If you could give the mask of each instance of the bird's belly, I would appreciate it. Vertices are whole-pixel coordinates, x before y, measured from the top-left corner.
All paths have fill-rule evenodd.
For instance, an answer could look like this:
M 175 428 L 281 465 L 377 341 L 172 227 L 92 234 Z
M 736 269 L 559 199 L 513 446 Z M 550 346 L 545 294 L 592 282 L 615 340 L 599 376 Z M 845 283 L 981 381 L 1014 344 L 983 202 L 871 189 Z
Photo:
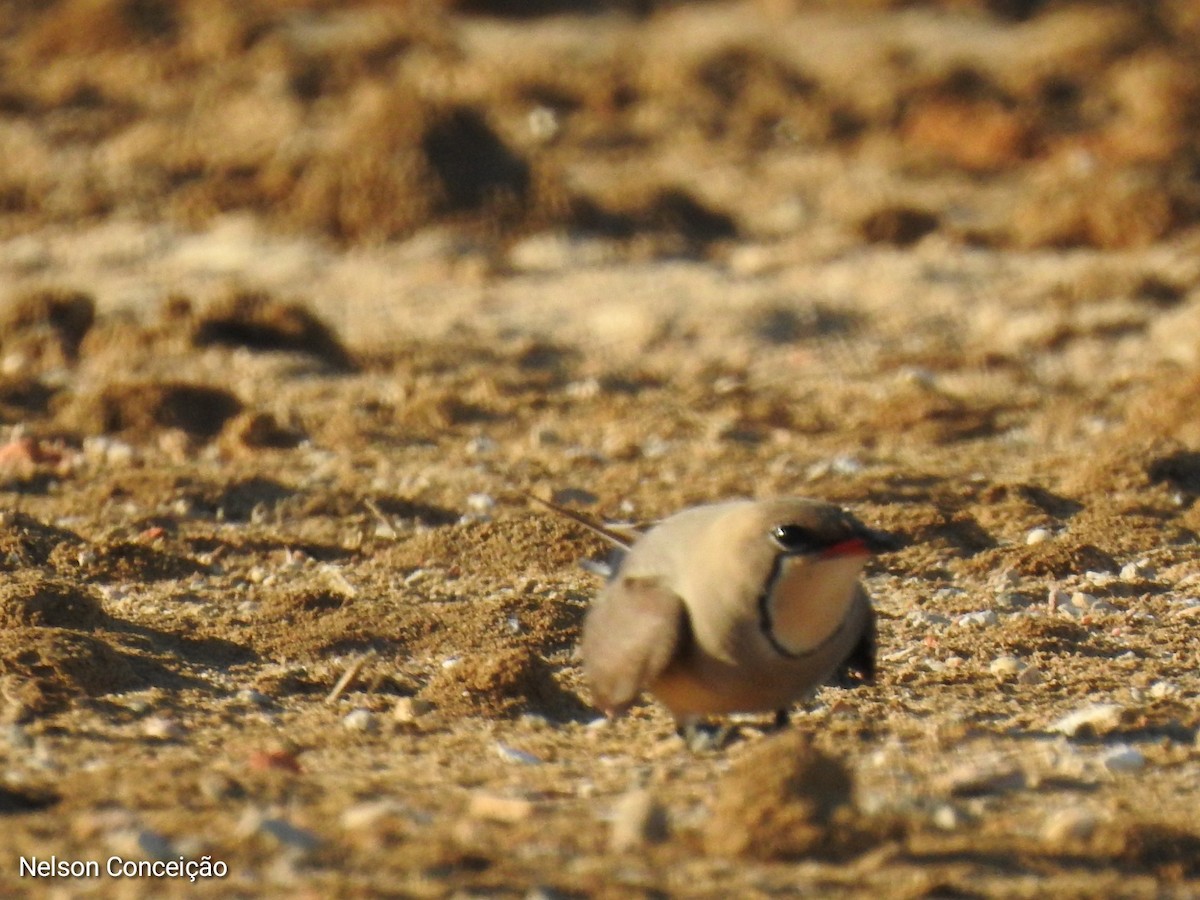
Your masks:
M 673 664 L 648 689 L 677 718 L 735 713 L 773 712 L 788 707 L 828 679 L 836 668 L 838 661 L 779 661 L 772 665 L 749 668 L 743 666 L 733 667 L 711 661 L 707 664 L 693 660 L 691 665 Z

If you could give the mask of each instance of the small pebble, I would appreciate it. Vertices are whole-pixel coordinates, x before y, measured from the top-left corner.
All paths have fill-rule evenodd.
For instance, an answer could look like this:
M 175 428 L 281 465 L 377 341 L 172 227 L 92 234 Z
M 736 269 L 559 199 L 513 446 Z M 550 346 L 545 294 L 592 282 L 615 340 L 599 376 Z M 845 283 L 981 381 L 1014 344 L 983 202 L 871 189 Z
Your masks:
M 267 708 L 274 705 L 274 701 L 266 695 L 254 689 L 244 689 L 237 692 L 235 699 L 242 704 L 263 708 Z
M 144 858 L 159 860 L 169 860 L 176 856 L 177 852 L 170 839 L 159 833 L 145 828 L 137 832 L 136 841 L 137 846 Z
M 1014 676 L 1019 674 L 1027 668 L 1027 665 L 1020 660 L 1014 657 L 1000 657 L 993 661 L 989 666 L 989 671 L 993 674 L 1001 676 Z
M 952 805 L 948 804 L 941 804 L 933 811 L 932 820 L 934 826 L 943 831 L 953 831 L 965 824 L 966 818 L 962 812 Z
M 543 762 L 539 757 L 533 754 L 501 743 L 496 743 L 496 751 L 501 758 L 508 762 L 525 765 L 538 765 Z
M 283 819 L 269 817 L 260 819 L 254 831 L 268 835 L 285 847 L 303 854 L 310 853 L 320 848 L 322 842 L 321 838 L 312 831 L 298 827 Z
M 142 731 L 145 736 L 162 740 L 176 740 L 181 738 L 186 734 L 186 730 L 176 720 L 166 717 L 153 716 L 143 721 L 142 726 Z
M 215 772 L 208 772 L 197 781 L 197 786 L 202 796 L 213 802 L 240 799 L 245 796 L 245 789 L 238 781 L 227 775 Z
M 997 609 L 1007 611 L 1019 610 L 1028 605 L 1028 602 L 1025 596 L 1015 591 L 1006 590 L 998 592 L 992 605 Z
M 347 830 L 355 830 L 373 828 L 381 821 L 389 817 L 401 815 L 406 811 L 404 807 L 396 801 L 388 799 L 381 799 L 359 803 L 346 808 L 342 813 L 341 818 L 342 827 Z
M 1144 755 L 1138 750 L 1127 745 L 1119 745 L 1105 752 L 1101 757 L 1101 762 L 1108 771 L 1118 773 L 1138 771 L 1144 767 L 1146 761 Z
M 669 453 L 672 447 L 672 442 L 656 436 L 652 436 L 642 443 L 640 450 L 643 456 L 648 459 L 657 459 L 662 457 Z
M 478 436 L 468 441 L 466 445 L 466 452 L 470 455 L 482 455 L 491 453 L 495 451 L 497 447 L 497 443 L 491 438 L 484 436 Z
M 343 718 L 343 727 L 348 730 L 366 733 L 373 732 L 378 729 L 378 722 L 376 716 L 369 710 L 360 708 L 349 711 Z
M 1027 533 L 1025 541 L 1026 545 L 1036 545 L 1047 541 L 1052 537 L 1052 533 L 1047 529 L 1038 527 L 1031 530 Z
M 1150 685 L 1148 693 L 1151 698 L 1157 699 L 1161 699 L 1173 696 L 1179 692 L 1178 686 L 1168 681 L 1159 680 Z
M 649 791 L 639 789 L 629 792 L 618 799 L 613 806 L 610 823 L 609 846 L 613 853 L 621 853 L 664 842 L 669 836 L 669 820 L 666 810 Z
M 533 814 L 535 807 L 531 800 L 515 797 L 508 797 L 487 793 L 478 793 L 471 796 L 466 813 L 473 818 L 496 822 L 511 824 L 526 820 Z
M 1104 588 L 1111 587 L 1119 581 L 1119 577 L 1108 572 L 1089 571 L 1085 573 L 1085 580 L 1091 585 L 1100 588 Z
M 1035 665 L 1031 665 L 1022 670 L 1017 676 L 1016 680 L 1019 684 L 1026 685 L 1037 685 L 1043 683 L 1045 679 L 1043 674 L 1039 668 Z
M 130 824 L 118 824 L 106 832 L 104 836 L 105 842 L 109 850 L 116 854 L 133 858 L 166 860 L 176 856 L 176 851 L 169 839 L 162 834 Z
M 469 510 L 475 513 L 487 513 L 494 509 L 496 502 L 492 496 L 486 493 L 471 493 L 466 499 L 466 504 Z
M 1094 735 L 1099 736 L 1113 732 L 1120 727 L 1124 719 L 1124 709 L 1121 705 L 1100 703 L 1079 709 L 1060 718 L 1049 726 L 1049 730 L 1061 733 L 1069 737 Z
M 530 441 L 533 446 L 538 447 L 549 447 L 561 444 L 563 440 L 561 434 L 548 427 L 542 426 L 533 429 L 530 434 Z
M 1077 591 L 1070 594 L 1069 603 L 1073 606 L 1082 610 L 1089 610 L 1097 603 L 1097 598 L 1092 595 L 1085 592 Z
M 1070 841 L 1085 841 L 1091 838 L 1099 824 L 1097 816 L 1089 810 L 1073 808 L 1055 810 L 1047 818 L 1042 827 L 1043 838 L 1052 843 L 1059 844 Z
M 251 752 L 247 758 L 248 767 L 253 770 L 262 771 L 285 771 L 295 774 L 303 774 L 303 769 L 298 759 L 294 753 L 285 749 L 273 749 L 269 750 L 258 750 Z
M 853 456 L 844 454 L 840 454 L 830 459 L 830 467 L 833 474 L 846 476 L 859 474 L 864 470 L 865 466 L 860 460 Z
M 0 737 L 14 750 L 29 750 L 34 747 L 35 741 L 21 725 L 14 723 L 4 726 L 0 731 Z
M 322 566 L 322 573 L 326 582 L 332 590 L 346 598 L 356 598 L 359 593 L 358 589 L 348 580 L 343 571 L 332 565 Z
M 926 368 L 918 366 L 904 366 L 898 373 L 899 379 L 904 383 L 918 386 L 927 389 L 938 390 L 938 377 L 934 372 Z
M 396 702 L 392 710 L 393 719 L 398 722 L 407 723 L 412 722 L 431 711 L 434 706 L 429 701 L 415 697 L 401 697 Z
M 999 621 L 997 614 L 991 610 L 978 611 L 962 614 L 955 619 L 955 624 L 960 627 L 979 628 L 996 625 Z
M 603 391 L 603 387 L 600 381 L 594 377 L 590 377 L 583 380 L 569 383 L 565 386 L 564 391 L 568 396 L 578 399 L 590 399 L 599 396 Z
M 992 585 L 998 590 L 1015 587 L 1020 584 L 1022 579 L 1019 573 L 1014 569 L 1010 567 L 1006 567 L 994 575 L 991 581 Z M 962 591 L 957 591 L 957 593 L 965 593 Z
M 1145 579 L 1146 574 L 1142 568 L 1138 563 L 1133 562 L 1125 564 L 1120 571 L 1119 576 L 1123 581 L 1132 582 L 1138 582 Z
M 948 617 L 937 613 L 933 613 L 925 610 L 915 610 L 907 614 L 906 618 L 909 623 L 919 626 L 932 627 L 936 627 L 948 625 L 950 621 Z

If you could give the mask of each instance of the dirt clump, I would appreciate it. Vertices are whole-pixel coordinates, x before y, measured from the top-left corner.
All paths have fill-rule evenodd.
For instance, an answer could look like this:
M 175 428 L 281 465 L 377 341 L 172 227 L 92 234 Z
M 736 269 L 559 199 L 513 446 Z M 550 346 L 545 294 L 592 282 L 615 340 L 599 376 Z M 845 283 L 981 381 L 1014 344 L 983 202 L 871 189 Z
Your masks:
M 57 391 L 36 377 L 14 375 L 12 376 L 0 376 L 0 422 L 20 422 L 30 418 L 37 418 L 45 415 L 49 412 L 51 401 Z
M 116 540 L 95 542 L 86 552 L 72 556 L 56 553 L 50 558 L 65 572 L 71 571 L 78 576 L 101 582 L 142 581 L 149 582 L 180 579 L 203 572 L 204 567 L 192 559 L 145 544 L 131 541 Z
M 37 577 L 32 579 L 24 578 L 0 586 L 0 626 L 11 628 L 28 627 L 50 627 L 89 632 L 94 630 L 107 620 L 99 600 L 92 592 L 68 581 Z
M 7 301 L 0 315 L 0 351 L 10 360 L 5 367 L 11 370 L 15 364 L 12 360 L 20 360 L 19 368 L 26 373 L 76 363 L 80 346 L 95 320 L 95 301 L 91 295 L 79 290 L 44 288 L 21 292 Z
M 1113 557 L 1098 547 L 1068 535 L 1064 535 L 1052 540 L 1030 545 L 998 548 L 983 552 L 961 564 L 963 570 L 980 572 L 993 570 L 999 565 L 1007 566 L 1025 575 L 1063 577 L 1073 573 L 1093 571 L 1098 572 L 1110 572 L 1119 567 Z
M 937 229 L 939 222 L 936 215 L 927 211 L 908 207 L 888 207 L 873 212 L 859 223 L 859 229 L 865 240 L 874 243 L 887 243 L 899 246 L 906 246 L 914 243 L 921 238 Z
M 61 424 L 87 434 L 117 434 L 142 441 L 150 439 L 166 430 L 177 430 L 192 438 L 204 440 L 216 437 L 227 422 L 242 410 L 244 404 L 230 391 L 220 387 L 184 382 L 152 381 L 146 382 L 108 384 L 95 393 L 72 398 L 57 418 Z
M 211 345 L 241 346 L 258 351 L 281 351 L 303 353 L 322 360 L 334 369 L 349 370 L 354 367 L 351 357 L 333 330 L 301 304 L 282 302 L 263 292 L 239 291 L 210 304 L 196 317 L 191 330 L 191 343 L 200 347 Z
M 447 715 L 479 715 L 504 718 L 524 713 L 533 713 L 560 721 L 584 713 L 587 708 L 572 694 L 561 687 L 555 677 L 555 669 L 538 656 L 522 648 L 514 647 L 485 653 L 466 654 L 438 672 L 419 694 Z
M 385 92 L 373 87 L 354 91 L 350 105 L 327 149 L 307 166 L 296 182 L 290 217 L 297 224 L 317 228 L 345 241 L 376 241 L 408 235 L 427 222 L 446 218 L 487 229 L 519 225 L 536 203 L 536 176 L 529 163 L 494 130 L 486 111 L 464 104 L 443 105 L 423 98 L 411 86 Z
M 816 747 L 808 736 L 797 732 L 770 736 L 744 753 L 718 783 L 705 832 L 705 848 L 712 854 L 730 856 L 749 856 L 759 859 L 787 859 L 834 853 L 847 836 L 853 799 L 853 776 L 840 762 Z
M 140 687 L 143 683 L 125 657 L 103 638 L 56 627 L 19 626 L 6 628 L 0 635 L 0 683 L 5 686 L 4 696 L 8 703 L 0 715 L 11 721 L 22 721 L 63 709 L 73 701 Z
M 17 571 L 28 568 L 37 568 L 53 565 L 52 561 L 57 555 L 77 553 L 86 546 L 86 541 L 76 533 L 47 524 L 25 513 L 10 511 L 0 514 L 0 570 Z

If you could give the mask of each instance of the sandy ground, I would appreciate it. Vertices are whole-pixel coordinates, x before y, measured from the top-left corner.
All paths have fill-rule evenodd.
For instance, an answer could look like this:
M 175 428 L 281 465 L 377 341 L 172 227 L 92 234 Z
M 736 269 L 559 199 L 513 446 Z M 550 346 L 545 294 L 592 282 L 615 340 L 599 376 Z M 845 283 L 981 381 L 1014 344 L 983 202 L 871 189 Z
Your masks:
M 0 5 L 0 893 L 37 896 L 771 897 L 1183 897 L 1200 895 L 1200 659 L 1193 633 L 1200 616 L 1200 265 L 1198 17 L 1192 4 L 714 2 L 693 4 L 566 3 L 62 2 Z M 692 753 L 651 699 L 611 722 L 592 709 L 574 648 L 604 545 L 521 498 L 532 490 L 601 519 L 646 521 L 720 497 L 823 497 L 904 538 L 904 548 L 873 560 L 864 578 L 881 619 L 876 685 L 822 689 L 780 734 L 745 716 L 726 745 Z M 223 862 L 223 879 L 30 876 L 21 859 L 66 862 Z

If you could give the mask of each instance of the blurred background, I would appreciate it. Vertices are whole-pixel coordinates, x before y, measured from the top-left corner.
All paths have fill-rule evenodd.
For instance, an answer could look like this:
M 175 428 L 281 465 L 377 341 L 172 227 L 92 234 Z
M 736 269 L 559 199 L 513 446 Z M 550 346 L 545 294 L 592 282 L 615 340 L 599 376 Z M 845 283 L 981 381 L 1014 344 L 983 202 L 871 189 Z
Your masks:
M 229 213 L 249 213 L 271 230 L 320 236 L 342 245 L 395 241 L 438 225 L 503 252 L 524 235 L 554 230 L 612 241 L 612 253 L 643 256 L 708 254 L 729 238 L 766 239 L 834 225 L 870 242 L 910 243 L 934 231 L 969 246 L 1142 247 L 1195 224 L 1200 208 L 1198 168 L 1200 5 L 1192 0 L 856 0 L 748 0 L 683 3 L 648 0 L 414 0 L 410 2 L 159 0 L 0 2 L 0 238 L 55 224 L 83 225 L 109 216 L 200 228 Z

